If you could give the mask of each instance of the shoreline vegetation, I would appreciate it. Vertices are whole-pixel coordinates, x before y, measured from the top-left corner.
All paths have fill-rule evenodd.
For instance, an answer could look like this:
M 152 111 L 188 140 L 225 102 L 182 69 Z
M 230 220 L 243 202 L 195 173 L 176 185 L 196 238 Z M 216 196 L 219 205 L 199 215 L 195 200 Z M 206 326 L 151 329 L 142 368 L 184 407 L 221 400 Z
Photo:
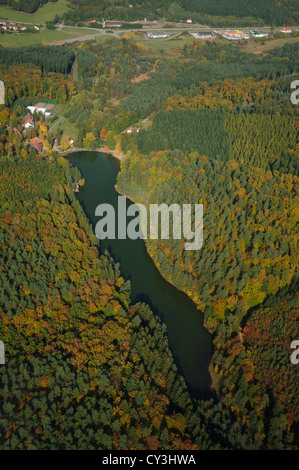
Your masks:
M 160 274 L 167 283 L 179 291 L 185 294 L 193 303 L 198 311 L 202 314 L 203 320 L 203 326 L 212 336 L 213 331 L 209 329 L 206 324 L 203 312 L 201 310 L 192 297 L 189 296 L 187 292 L 183 289 L 178 289 L 178 287 L 168 279 L 164 275 L 157 265 L 146 240 L 144 242 L 147 253 L 158 270 Z M 83 151 L 89 151 L 100 152 L 118 159 L 121 163 L 121 160 L 127 156 L 122 152 L 118 153 L 112 150 L 96 149 L 95 150 L 80 148 L 72 148 L 74 149 L 69 149 L 63 152 L 64 155 L 78 152 Z M 208 365 L 208 370 L 210 375 L 211 381 L 210 385 L 208 388 L 211 392 L 215 391 L 217 394 L 217 380 L 214 371 L 212 356 Z M 114 188 L 117 193 L 125 197 L 134 204 L 136 203 L 134 200 L 124 193 L 121 192 L 115 183 Z M 83 206 L 82 208 L 85 213 Z
M 6 107 L 0 110 L 0 180 L 2 259 L 0 314 L 0 332 L 10 364 L 0 370 L 2 421 L 9 431 L 0 438 L 0 448 L 22 448 L 181 449 L 291 449 L 298 448 L 299 410 L 290 344 L 296 337 L 296 322 L 299 318 L 296 237 L 296 201 L 299 179 L 296 118 L 299 110 L 290 99 L 290 84 L 298 70 L 299 41 L 284 35 L 275 49 L 271 39 L 260 42 L 196 41 L 186 35 L 164 43 L 141 41 L 139 34 L 125 34 L 112 39 L 60 47 L 25 47 L 1 52 L 1 78 L 8 89 Z M 139 240 L 132 246 L 102 242 L 101 247 L 95 233 L 94 198 L 117 205 L 118 194 L 143 204 L 204 203 L 205 212 L 205 248 L 188 254 L 177 240 Z M 170 339 L 177 346 L 190 377 L 205 363 L 209 379 L 207 396 L 195 396 L 185 386 L 186 375 L 176 368 L 176 348 L 169 349 Z M 38 102 L 57 103 L 55 124 L 41 117 L 26 129 L 27 106 Z M 189 300 L 195 324 L 205 330 L 201 336 L 187 319 Z M 205 335 L 211 339 L 211 356 L 204 354 Z M 159 313 L 166 311 L 171 329 L 159 321 Z M 140 276 L 142 254 L 151 256 Z M 184 331 L 191 332 L 186 342 Z M 81 195 L 74 193 L 82 185 Z M 66 376 L 66 390 L 61 389 Z
M 213 337 L 213 330 L 209 329 L 207 324 L 206 324 L 204 315 L 202 311 L 191 296 L 183 289 L 179 289 L 176 285 L 166 278 L 162 271 L 159 268 L 150 250 L 146 239 L 145 244 L 146 251 L 149 256 L 157 269 L 158 269 L 159 273 L 163 278 L 166 282 L 179 291 L 185 294 L 193 303 L 198 311 L 202 314 L 203 320 L 203 326 Z M 218 395 L 219 384 L 216 376 L 214 372 L 213 355 L 212 355 L 208 365 L 208 371 L 210 375 L 211 382 L 208 388 L 210 392 L 214 392 Z M 114 187 L 117 193 L 125 197 L 134 204 L 136 204 L 133 199 L 124 193 L 121 192 L 116 183 Z
M 103 148 L 90 149 L 73 147 L 68 149 L 67 150 L 58 152 L 61 156 L 69 154 L 83 151 L 94 152 L 98 152 L 111 155 L 112 156 L 120 161 L 122 161 L 122 160 L 125 156 L 123 152 L 119 152 L 119 153 L 114 150 L 107 149 Z

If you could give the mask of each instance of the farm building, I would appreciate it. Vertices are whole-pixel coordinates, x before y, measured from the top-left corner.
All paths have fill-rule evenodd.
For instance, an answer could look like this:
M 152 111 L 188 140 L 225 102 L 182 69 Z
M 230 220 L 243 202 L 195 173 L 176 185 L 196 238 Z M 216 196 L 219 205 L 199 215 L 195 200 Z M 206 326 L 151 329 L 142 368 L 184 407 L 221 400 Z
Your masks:
M 250 31 L 250 35 L 251 34 L 255 37 L 259 37 L 259 38 L 263 37 L 267 37 L 268 35 L 268 33 L 267 32 L 252 30 L 254 31 Z
M 206 39 L 204 40 L 211 39 L 215 39 L 213 32 L 209 31 L 201 31 L 197 32 L 191 33 L 192 36 L 197 39 Z
M 292 30 L 289 28 L 284 28 L 280 30 L 282 33 L 288 34 L 292 33 Z
M 127 22 L 121 21 L 105 21 L 103 25 L 103 27 L 118 28 L 122 27 L 123 25 L 127 24 Z
M 219 34 L 226 39 L 230 40 L 234 40 L 249 39 L 250 36 L 242 31 L 238 30 L 232 30 L 234 31 L 226 30 L 224 31 L 218 31 Z
M 164 32 L 150 32 L 148 33 L 147 33 L 150 38 L 155 39 L 168 38 L 169 36 L 170 35 Z

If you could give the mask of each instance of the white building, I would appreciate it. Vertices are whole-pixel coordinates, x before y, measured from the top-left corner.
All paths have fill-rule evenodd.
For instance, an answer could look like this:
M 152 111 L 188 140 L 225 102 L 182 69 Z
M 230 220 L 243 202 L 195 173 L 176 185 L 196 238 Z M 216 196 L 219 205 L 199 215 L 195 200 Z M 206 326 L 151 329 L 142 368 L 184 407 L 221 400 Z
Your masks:
M 196 39 L 205 39 L 203 40 L 211 39 L 215 39 L 215 37 L 212 31 L 198 31 L 200 32 L 195 32 L 189 33 Z
M 34 124 L 32 122 L 28 121 L 26 121 L 24 125 L 24 128 L 28 129 L 29 128 L 34 128 Z
M 267 32 L 252 30 L 254 31 L 250 31 L 250 35 L 251 34 L 255 37 L 260 38 L 269 36 L 268 35 L 268 33 Z
M 149 37 L 155 39 L 168 38 L 169 36 L 170 35 L 164 32 L 150 32 L 148 33 L 147 33 Z
M 47 108 L 32 106 L 28 106 L 27 109 L 29 109 L 32 114 L 41 112 L 45 117 L 50 117 L 51 115 L 51 114 Z
M 236 30 L 226 30 L 224 31 L 217 31 L 221 36 L 229 40 L 235 40 L 248 39 L 251 37 L 246 33 L 242 32 L 244 31 Z

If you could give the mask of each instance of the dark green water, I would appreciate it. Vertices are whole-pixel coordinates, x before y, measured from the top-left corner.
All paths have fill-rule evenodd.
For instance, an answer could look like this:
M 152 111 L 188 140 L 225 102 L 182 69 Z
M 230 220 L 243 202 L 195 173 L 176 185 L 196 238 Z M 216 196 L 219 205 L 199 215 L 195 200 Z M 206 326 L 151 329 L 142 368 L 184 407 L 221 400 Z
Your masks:
M 205 395 L 210 385 L 210 375 L 208 371 L 208 367 L 212 352 L 212 344 L 210 335 L 204 327 L 202 314 L 188 297 L 167 282 L 161 275 L 148 254 L 143 240 L 101 240 L 101 249 L 109 249 L 116 261 L 120 262 L 121 271 L 124 277 L 131 280 L 132 286 L 132 302 L 145 301 L 151 308 L 163 321 L 166 325 L 170 346 L 179 370 L 184 376 L 189 387 L 196 394 Z M 99 204 L 106 203 L 113 205 L 117 216 L 118 193 L 114 189 L 118 172 L 120 168 L 119 161 L 109 155 L 96 152 L 78 152 L 69 156 L 70 162 L 80 170 L 86 182 L 78 197 L 94 228 L 99 219 L 95 214 L 95 209 Z M 127 199 L 127 205 L 132 204 Z

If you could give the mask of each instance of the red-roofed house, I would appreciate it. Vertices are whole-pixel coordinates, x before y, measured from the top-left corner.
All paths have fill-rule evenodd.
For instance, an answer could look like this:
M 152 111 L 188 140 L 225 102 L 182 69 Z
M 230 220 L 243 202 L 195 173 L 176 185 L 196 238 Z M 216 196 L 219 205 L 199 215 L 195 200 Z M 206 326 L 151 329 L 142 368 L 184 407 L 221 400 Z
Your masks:
M 36 149 L 38 153 L 42 153 L 43 151 L 43 140 L 42 140 L 37 137 L 30 139 L 29 144 L 30 142 L 30 146 Z
M 25 119 L 25 123 L 23 125 L 26 129 L 29 128 L 33 128 L 34 126 L 34 120 L 33 116 L 29 113 L 27 113 L 24 119 Z

